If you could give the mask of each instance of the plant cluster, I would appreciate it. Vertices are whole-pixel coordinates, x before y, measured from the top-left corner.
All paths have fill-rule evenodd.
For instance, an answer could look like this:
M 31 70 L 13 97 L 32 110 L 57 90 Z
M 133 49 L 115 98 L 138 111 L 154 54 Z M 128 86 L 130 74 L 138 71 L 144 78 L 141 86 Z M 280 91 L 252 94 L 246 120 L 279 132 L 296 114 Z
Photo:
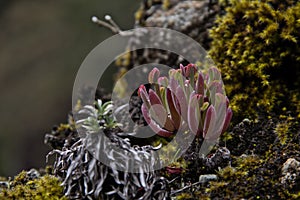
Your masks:
M 190 131 L 199 137 L 210 139 L 215 139 L 228 128 L 232 116 L 232 112 L 229 106 L 229 101 L 225 94 L 224 88 L 220 72 L 217 68 L 213 67 L 209 68 L 206 74 L 202 73 L 193 63 L 186 66 L 181 65 L 179 70 L 171 69 L 169 72 L 169 77 L 160 77 L 160 71 L 155 67 L 149 74 L 149 83 L 153 85 L 153 90 L 151 87 L 148 92 L 145 86 L 141 85 L 138 92 L 143 102 L 142 107 L 142 112 L 145 119 L 149 126 L 159 135 L 165 137 L 169 137 L 173 135 L 182 127 L 188 127 Z
M 111 102 L 102 103 L 100 99 L 95 103 L 95 107 L 91 106 L 85 106 L 78 112 L 81 114 L 88 114 L 85 118 L 77 122 L 86 132 L 86 137 L 79 137 L 76 131 L 77 137 L 77 141 L 69 146 L 68 139 L 62 148 L 57 148 L 51 151 L 48 156 L 55 154 L 56 158 L 54 165 L 54 174 L 63 180 L 64 194 L 71 199 L 160 199 L 165 199 L 169 194 L 168 184 L 167 180 L 159 176 L 154 171 L 149 171 L 146 160 L 150 157 L 155 148 L 151 146 L 132 146 L 128 138 L 123 138 L 118 135 L 120 130 L 116 128 L 116 124 L 111 113 L 112 106 Z M 104 152 L 111 161 L 108 165 L 101 163 L 93 152 L 100 152 Z M 135 166 L 139 168 L 139 173 L 129 173 L 126 167 Z M 115 151 L 114 145 L 119 147 L 123 150 L 120 152 Z M 126 169 L 126 172 L 118 171 L 119 168 Z M 121 162 L 117 162 L 113 159 L 119 159 Z M 92 145 L 96 149 L 90 149 Z M 107 137 L 110 140 L 103 140 Z
M 282 1 L 274 0 L 231 0 L 225 15 L 217 19 L 216 25 L 211 31 L 211 36 L 213 40 L 210 51 L 210 54 L 223 74 L 226 87 L 226 91 L 232 103 L 232 108 L 235 114 L 235 118 L 240 120 L 244 117 L 257 117 L 257 108 L 268 111 L 279 112 L 286 110 L 292 111 L 296 115 L 300 116 L 300 94 L 299 90 L 300 84 L 300 41 L 299 37 L 300 27 L 300 1 L 286 0 Z
M 95 102 L 94 106 L 89 105 L 85 105 L 84 108 L 79 111 L 79 114 L 86 114 L 87 116 L 88 117 L 77 121 L 78 124 L 82 124 L 83 129 L 84 127 L 88 131 L 96 132 L 100 129 L 107 128 L 107 129 L 116 128 L 117 126 L 121 126 L 121 124 L 116 123 L 116 122 L 112 114 L 112 110 L 113 106 L 111 101 L 106 101 L 108 102 L 103 103 L 101 99 L 99 99 Z

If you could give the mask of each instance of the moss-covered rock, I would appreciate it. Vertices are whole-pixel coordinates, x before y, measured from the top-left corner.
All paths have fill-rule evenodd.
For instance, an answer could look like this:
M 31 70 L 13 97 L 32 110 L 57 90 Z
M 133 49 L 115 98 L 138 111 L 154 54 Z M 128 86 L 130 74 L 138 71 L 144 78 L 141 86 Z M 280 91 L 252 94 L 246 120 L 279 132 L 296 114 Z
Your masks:
M 223 5 L 219 4 L 218 1 L 204 0 L 195 1 L 185 0 L 152 0 L 150 1 L 143 1 L 140 7 L 137 11 L 135 15 L 136 22 L 135 25 L 136 28 L 143 27 L 158 27 L 171 29 L 183 33 L 201 44 L 206 49 L 210 48 L 211 39 L 209 35 L 209 29 L 215 25 L 216 16 L 224 12 Z M 131 38 L 125 53 L 116 60 L 116 65 L 121 67 L 119 75 L 121 75 L 135 66 L 139 66 L 144 64 L 153 63 L 163 64 L 172 67 L 180 66 L 178 64 L 189 64 L 185 59 L 173 52 L 163 50 L 158 48 L 150 49 L 142 49 L 131 51 L 143 41 L 137 34 Z M 176 41 L 180 48 L 186 48 L 186 51 L 190 51 L 183 41 Z M 164 37 L 157 37 L 155 42 L 160 43 L 165 42 Z
M 210 54 L 221 70 L 224 77 L 225 86 L 231 102 L 232 107 L 235 113 L 235 119 L 241 119 L 245 117 L 257 117 L 257 108 L 269 111 L 282 112 L 282 109 L 292 111 L 299 116 L 300 106 L 300 81 L 299 77 L 300 73 L 300 2 L 291 0 L 278 1 L 276 0 L 231 0 L 225 15 L 217 20 L 217 25 L 212 29 L 211 34 L 213 41 L 211 47 Z
M 299 172 L 297 166 L 290 166 L 290 175 L 286 172 L 288 161 L 291 160 L 297 163 L 300 161 L 300 135 L 299 122 L 293 118 L 285 118 L 281 119 L 267 119 L 257 122 L 245 120 L 233 128 L 232 137 L 226 137 L 231 139 L 225 143 L 232 154 L 232 165 L 224 168 L 217 172 L 219 180 L 210 182 L 199 187 L 197 192 L 193 192 L 197 199 L 300 199 Z M 265 139 L 261 136 L 264 135 Z
M 0 200 L 13 200 L 17 199 L 28 200 L 68 200 L 63 194 L 63 188 L 60 181 L 55 176 L 49 175 L 39 176 L 38 172 L 36 175 L 31 172 L 32 170 L 28 172 L 23 171 L 12 180 L 7 182 L 7 188 L 0 190 Z

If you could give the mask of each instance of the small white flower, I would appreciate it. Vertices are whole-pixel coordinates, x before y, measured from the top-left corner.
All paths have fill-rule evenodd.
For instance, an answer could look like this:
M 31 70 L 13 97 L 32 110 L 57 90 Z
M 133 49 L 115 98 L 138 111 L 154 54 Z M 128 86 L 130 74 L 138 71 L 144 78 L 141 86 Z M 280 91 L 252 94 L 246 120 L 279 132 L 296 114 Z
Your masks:
M 91 18 L 92 22 L 96 23 L 98 20 L 99 19 L 95 16 L 94 16 Z
M 109 15 L 105 15 L 105 20 L 110 21 L 111 20 L 111 16 Z

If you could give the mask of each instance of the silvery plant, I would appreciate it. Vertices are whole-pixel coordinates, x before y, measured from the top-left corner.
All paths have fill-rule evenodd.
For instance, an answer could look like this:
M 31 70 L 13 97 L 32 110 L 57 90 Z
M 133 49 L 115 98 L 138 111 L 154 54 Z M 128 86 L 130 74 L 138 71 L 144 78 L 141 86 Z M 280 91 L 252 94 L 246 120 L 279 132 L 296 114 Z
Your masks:
M 128 138 L 118 136 L 118 127 L 120 124 L 116 123 L 112 114 L 112 102 L 103 103 L 99 99 L 94 106 L 86 105 L 78 112 L 81 114 L 87 114 L 86 118 L 77 121 L 78 125 L 85 130 L 86 135 L 91 137 L 78 137 L 78 141 L 75 142 L 70 146 L 66 144 L 62 149 L 55 149 L 48 154 L 48 156 L 55 154 L 54 173 L 63 180 L 62 184 L 65 189 L 65 195 L 71 199 L 99 199 L 103 200 L 108 199 L 150 199 L 165 200 L 169 199 L 170 193 L 168 186 L 168 182 L 165 178 L 158 176 L 154 170 L 149 169 L 149 165 L 144 161 L 150 157 L 152 153 L 157 149 L 151 146 L 132 146 Z M 104 152 L 107 157 L 111 161 L 104 164 L 98 159 L 100 155 L 95 155 L 94 152 Z M 130 172 L 128 162 L 138 167 L 138 173 L 134 173 Z M 109 138 L 110 144 L 104 142 L 103 138 Z M 120 147 L 123 151 L 116 151 L 114 146 Z M 98 137 L 99 134 L 104 134 L 106 137 Z

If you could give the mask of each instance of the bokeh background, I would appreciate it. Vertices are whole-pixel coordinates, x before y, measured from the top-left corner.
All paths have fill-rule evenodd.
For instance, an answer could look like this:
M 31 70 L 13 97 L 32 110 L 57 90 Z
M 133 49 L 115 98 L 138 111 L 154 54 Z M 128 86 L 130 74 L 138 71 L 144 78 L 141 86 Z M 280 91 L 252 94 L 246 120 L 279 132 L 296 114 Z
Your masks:
M 133 27 L 134 21 L 134 12 L 139 6 L 140 0 L 19 0 L 0 0 L 0 176 L 13 176 L 24 169 L 45 167 L 45 157 L 50 148 L 43 143 L 45 132 L 49 132 L 52 126 L 66 121 L 67 115 L 71 108 L 71 96 L 74 79 L 82 61 L 89 52 L 99 43 L 113 34 L 108 30 L 94 25 L 90 20 L 91 16 L 96 15 L 103 19 L 105 14 L 110 14 L 123 29 L 129 29 Z

